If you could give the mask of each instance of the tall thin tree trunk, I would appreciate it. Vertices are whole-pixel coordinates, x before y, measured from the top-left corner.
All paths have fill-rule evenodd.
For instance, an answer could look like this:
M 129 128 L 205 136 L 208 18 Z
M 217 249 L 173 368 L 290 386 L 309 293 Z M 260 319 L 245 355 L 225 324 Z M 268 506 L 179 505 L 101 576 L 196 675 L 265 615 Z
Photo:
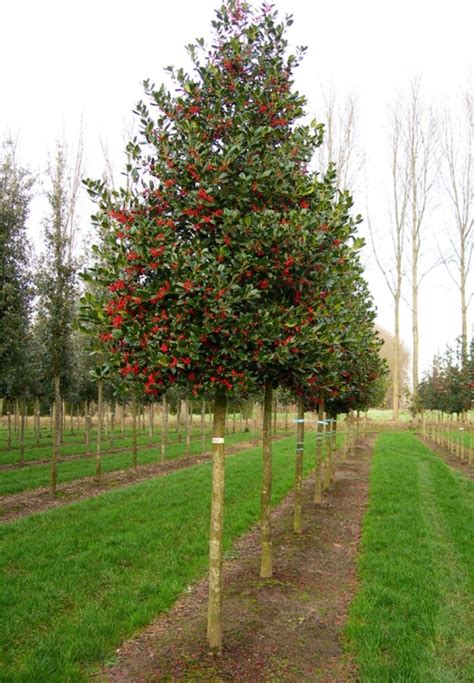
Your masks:
M 12 441 L 12 430 L 11 417 L 11 413 L 9 410 L 7 413 L 8 437 L 7 435 L 7 447 L 9 451 L 11 449 Z
M 54 405 L 54 425 L 53 446 L 51 466 L 50 491 L 52 495 L 56 495 L 57 485 L 57 464 L 60 453 L 61 443 L 61 427 L 62 423 L 61 408 L 62 404 L 60 388 L 60 376 L 55 374 L 54 379 L 55 400 Z
M 97 383 L 97 394 L 98 398 L 97 405 L 97 435 L 96 450 L 95 473 L 96 480 L 100 485 L 101 479 L 101 470 L 102 442 L 103 420 L 103 380 L 99 379 Z
M 189 399 L 186 398 L 185 403 L 185 455 L 188 456 L 190 455 L 191 445 L 191 436 L 190 413 L 190 404 Z
M 22 464 L 24 463 L 25 445 L 25 437 L 26 415 L 26 411 L 27 407 L 26 404 L 26 400 L 23 396 L 21 403 L 20 429 L 19 435 L 20 447 L 20 463 Z
M 205 417 L 205 412 L 206 408 L 205 404 L 205 400 L 203 400 L 201 406 L 201 426 L 200 424 L 201 430 L 201 449 L 203 455 L 205 453 L 206 443 Z
M 272 438 L 271 434 L 272 418 L 272 387 L 270 383 L 266 383 L 264 392 L 263 415 L 262 446 L 262 473 L 261 506 L 260 520 L 261 530 L 261 561 L 260 576 L 263 578 L 268 578 L 272 576 L 272 543 L 271 520 L 272 465 Z
M 225 456 L 224 436 L 225 432 L 226 402 L 226 394 L 222 391 L 216 391 L 214 403 L 213 434 L 213 445 L 212 488 L 210 532 L 209 557 L 209 594 L 207 635 L 211 653 L 220 654 L 222 650 L 222 634 L 223 630 L 222 617 L 223 579 L 222 565 L 223 559 L 223 546 L 222 542 L 223 528 L 224 504 Z
M 125 408 L 125 403 L 122 403 L 121 408 L 121 438 L 124 439 L 125 435 L 125 412 L 126 406 Z
M 394 298 L 395 309 L 394 314 L 394 347 L 393 370 L 393 420 L 398 422 L 399 416 L 400 388 L 400 307 L 400 290 L 397 288 Z M 402 276 L 399 273 L 399 278 Z
M 132 404 L 132 465 L 135 471 L 137 470 L 137 402 L 135 397 L 133 397 Z
M 41 437 L 41 421 L 40 402 L 38 396 L 35 399 L 35 431 L 36 445 L 39 446 Z
M 324 406 L 322 402 L 318 407 L 317 420 L 316 445 L 315 452 L 315 481 L 314 496 L 313 500 L 315 504 L 321 504 L 322 476 L 322 456 L 324 432 Z
M 163 394 L 162 399 L 162 423 L 161 446 L 161 462 L 163 463 L 165 460 L 167 443 L 168 427 L 168 406 L 166 398 L 166 394 Z
M 460 256 L 460 285 L 461 307 L 461 329 L 462 351 L 462 363 L 464 368 L 466 364 L 468 352 L 467 314 L 466 291 L 466 261 L 465 257 L 466 253 L 466 248 L 463 230 L 461 233 Z
M 112 402 L 111 406 L 110 419 L 110 430 L 109 434 L 110 442 L 110 448 L 113 452 L 114 447 L 115 433 L 115 416 L 116 404 Z
M 297 534 L 302 532 L 302 491 L 303 469 L 304 447 L 304 402 L 302 398 L 298 398 L 298 405 L 297 428 L 297 436 L 295 464 L 294 507 L 294 530 Z
M 86 456 L 88 457 L 91 455 L 90 450 L 90 443 L 91 423 L 92 419 L 90 415 L 86 413 L 85 420 L 85 444 Z
M 154 403 L 152 402 L 149 406 L 148 410 L 149 414 L 149 443 L 150 447 L 153 443 L 154 431 Z
M 278 408 L 277 399 L 275 395 L 273 402 L 273 435 L 275 438 L 277 431 L 277 412 Z
M 19 407 L 19 403 L 18 399 L 15 399 L 14 410 L 14 427 L 15 435 L 18 436 L 19 430 L 19 411 L 20 413 Z
M 182 439 L 181 431 L 180 426 L 181 428 L 181 399 L 177 397 L 176 414 L 176 427 L 177 433 L 178 443 L 180 443 Z

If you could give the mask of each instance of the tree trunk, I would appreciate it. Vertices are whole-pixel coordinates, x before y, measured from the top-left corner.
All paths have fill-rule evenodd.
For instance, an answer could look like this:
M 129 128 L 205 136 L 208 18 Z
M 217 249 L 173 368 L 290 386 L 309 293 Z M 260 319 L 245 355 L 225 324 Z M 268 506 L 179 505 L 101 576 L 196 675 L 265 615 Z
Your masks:
M 394 347 L 393 370 L 393 412 L 392 416 L 394 421 L 398 421 L 399 417 L 400 387 L 400 317 L 400 291 L 397 289 L 394 299 L 395 308 L 394 315 Z
M 297 432 L 297 436 L 295 466 L 294 518 L 294 530 L 297 534 L 302 532 L 302 491 L 303 469 L 304 445 L 304 403 L 302 398 L 299 398 L 298 403 Z
M 185 403 L 185 438 L 186 442 L 185 451 L 185 455 L 189 457 L 191 450 L 191 436 L 190 413 L 190 404 L 189 399 L 186 398 Z
M 273 403 L 273 436 L 276 437 L 277 429 L 277 414 L 278 406 L 277 399 L 275 396 Z
M 121 408 L 121 438 L 124 439 L 125 435 L 125 403 L 122 403 Z
M 111 403 L 110 422 L 110 434 L 109 432 L 110 440 L 110 448 L 113 452 L 114 446 L 114 442 L 115 432 L 114 434 L 115 426 L 115 411 L 116 407 L 115 403 Z
M 330 487 L 331 473 L 332 442 L 332 419 L 326 415 L 325 440 L 325 444 L 324 477 L 324 491 Z
M 8 410 L 7 415 L 8 432 L 7 443 L 7 447 L 9 451 L 11 449 L 12 441 L 12 431 L 11 416 L 11 412 L 9 411 Z
M 20 430 L 19 434 L 20 448 L 20 464 L 24 464 L 25 442 L 26 405 L 26 400 L 24 397 L 21 402 Z
M 324 407 L 322 402 L 318 407 L 317 420 L 316 447 L 315 450 L 315 481 L 314 496 L 313 500 L 315 504 L 321 504 L 322 474 L 322 452 L 324 433 Z
M 206 445 L 206 441 L 205 418 L 205 400 L 203 400 L 201 406 L 201 426 L 200 424 L 201 430 L 201 449 L 203 455 L 205 453 Z
M 61 438 L 61 444 L 65 443 L 64 442 L 64 436 L 66 429 L 66 403 L 67 402 L 63 401 L 61 407 Z
M 99 379 L 97 385 L 98 398 L 97 405 L 97 436 L 96 451 L 95 474 L 96 481 L 100 484 L 101 480 L 101 460 L 103 419 L 103 380 Z
M 162 399 L 162 423 L 161 446 L 161 462 L 163 463 L 165 460 L 167 443 L 168 421 L 168 406 L 166 398 L 166 394 L 163 394 Z
M 19 412 L 20 412 L 18 399 L 15 399 L 14 408 L 14 431 L 16 436 L 18 436 L 19 430 Z
M 35 433 L 36 445 L 39 446 L 41 437 L 41 424 L 40 403 L 39 398 L 35 398 Z
M 271 501 L 272 479 L 272 438 L 271 434 L 272 414 L 272 387 L 270 383 L 265 384 L 263 412 L 262 455 L 262 474 L 261 507 L 260 519 L 261 527 L 261 561 L 260 576 L 263 578 L 268 578 L 272 576 L 272 543 L 271 520 Z
M 149 416 L 149 444 L 151 447 L 153 443 L 154 431 L 154 403 L 152 402 L 149 406 L 148 410 Z
M 337 447 L 337 414 L 332 424 L 332 447 L 331 470 L 331 481 L 334 481 L 335 477 L 336 469 L 336 460 L 335 456 Z
M 88 457 L 91 455 L 90 450 L 90 443 L 91 421 L 91 417 L 88 413 L 85 417 L 85 442 L 86 456 Z
M 135 396 L 132 401 L 132 465 L 135 471 L 137 470 L 137 402 Z
M 222 652 L 222 634 L 223 628 L 222 619 L 223 578 L 222 573 L 223 551 L 222 539 L 223 529 L 224 503 L 225 453 L 224 441 L 226 409 L 226 393 L 219 390 L 215 393 L 214 408 L 212 448 L 213 452 L 211 512 L 210 527 L 209 563 L 209 594 L 207 635 L 211 653 L 216 655 Z
M 55 400 L 54 405 L 54 424 L 53 447 L 51 467 L 50 490 L 52 495 L 56 495 L 57 485 L 57 464 L 60 453 L 61 441 L 61 427 L 62 423 L 61 408 L 62 404 L 60 388 L 60 376 L 55 374 L 54 379 Z
M 178 443 L 180 443 L 182 439 L 181 434 L 180 425 L 181 427 L 181 402 L 180 398 L 177 399 L 176 410 L 176 426 Z

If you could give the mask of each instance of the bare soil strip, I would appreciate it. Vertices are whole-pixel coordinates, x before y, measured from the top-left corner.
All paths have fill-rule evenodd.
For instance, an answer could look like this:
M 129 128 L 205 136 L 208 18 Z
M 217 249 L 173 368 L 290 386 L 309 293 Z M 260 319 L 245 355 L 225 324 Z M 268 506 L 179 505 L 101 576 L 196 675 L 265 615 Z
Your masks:
M 312 477 L 305 480 L 304 531 L 297 537 L 292 530 L 292 495 L 288 496 L 273 512 L 274 576 L 268 580 L 259 579 L 259 529 L 255 528 L 240 539 L 225 563 L 224 652 L 220 658 L 211 658 L 206 649 L 206 623 L 207 581 L 203 580 L 192 586 L 170 611 L 159 618 L 135 638 L 123 644 L 117 651 L 117 661 L 102 669 L 93 679 L 115 683 L 135 683 L 159 681 L 204 682 L 289 682 L 316 681 L 326 683 L 356 680 L 355 664 L 343 651 L 343 630 L 349 605 L 357 589 L 356 560 L 363 516 L 367 504 L 369 470 L 375 435 L 371 435 L 356 449 L 356 456 L 340 466 L 334 483 L 319 507 L 312 504 Z
M 431 439 L 425 438 L 418 434 L 418 438 L 431 450 L 438 455 L 451 467 L 462 473 L 465 476 L 471 479 L 474 479 L 474 463 L 469 464 L 468 459 L 468 449 L 466 449 L 465 459 L 462 460 L 454 455 L 446 448 L 441 446 Z
M 52 496 L 48 488 L 43 487 L 0 497 L 0 523 L 10 521 L 53 508 L 57 508 L 81 500 L 101 494 L 105 491 L 134 484 L 151 478 L 163 476 L 174 471 L 206 462 L 212 458 L 212 452 L 207 452 L 203 454 L 177 458 L 163 463 L 150 463 L 138 466 L 136 470 L 132 468 L 102 474 L 100 485 L 93 476 L 86 477 L 62 484 L 56 496 Z M 246 441 L 227 448 L 226 455 L 232 455 L 258 445 L 260 441 Z M 280 438 L 288 438 L 287 434 Z

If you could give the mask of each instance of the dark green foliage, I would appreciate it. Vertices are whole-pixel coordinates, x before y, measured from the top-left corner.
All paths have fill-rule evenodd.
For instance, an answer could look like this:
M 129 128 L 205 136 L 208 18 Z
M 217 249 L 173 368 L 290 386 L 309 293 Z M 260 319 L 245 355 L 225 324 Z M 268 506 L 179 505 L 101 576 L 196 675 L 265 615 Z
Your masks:
M 439 410 L 446 413 L 455 413 L 459 414 L 471 408 L 474 395 L 474 343 L 471 341 L 470 352 L 467 356 L 463 353 L 461 340 L 459 339 L 455 353 L 449 346 L 444 355 L 435 357 L 431 370 L 426 373 L 419 387 L 419 401 L 422 408 L 433 410 Z
M 44 222 L 44 240 L 46 252 L 40 263 L 37 276 L 38 314 L 35 331 L 38 337 L 37 344 L 42 354 L 42 381 L 50 384 L 55 376 L 60 376 L 63 389 L 71 385 L 72 381 L 73 356 L 72 331 L 77 299 L 77 268 L 72 249 L 73 230 L 74 200 L 70 193 L 70 180 L 66 154 L 62 147 L 58 145 L 55 158 L 49 169 L 49 178 L 50 186 L 47 193 L 49 205 L 49 213 Z
M 31 254 L 26 234 L 26 223 L 28 216 L 33 180 L 29 172 L 18 165 L 15 156 L 15 148 L 13 142 L 5 142 L 0 152 L 0 397 L 21 397 L 28 391 L 29 368 L 28 353 L 28 335 L 32 293 L 31 286 L 31 274 L 28 266 Z

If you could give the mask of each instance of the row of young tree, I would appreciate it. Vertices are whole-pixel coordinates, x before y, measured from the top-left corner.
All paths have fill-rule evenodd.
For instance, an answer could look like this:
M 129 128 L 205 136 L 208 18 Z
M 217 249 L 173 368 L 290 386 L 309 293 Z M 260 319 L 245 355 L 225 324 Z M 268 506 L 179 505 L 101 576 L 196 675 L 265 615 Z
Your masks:
M 351 216 L 351 194 L 338 188 L 336 169 L 331 163 L 323 175 L 312 170 L 311 161 L 323 138 L 322 125 L 301 123 L 306 101 L 294 88 L 293 73 L 305 50 L 288 56 L 285 32 L 292 18 L 280 23 L 274 10 L 268 6 L 256 11 L 236 0 L 226 0 L 213 21 L 214 36 L 210 48 L 201 39 L 187 48 L 195 68 L 192 74 L 169 68 L 176 92 L 145 82 L 147 101 L 137 105 L 141 133 L 127 146 L 127 188 L 116 190 L 103 181 L 87 181 L 89 192 L 98 205 L 93 219 L 100 237 L 94 266 L 88 271 L 80 318 L 96 352 L 98 380 L 120 376 L 131 397 L 159 399 L 168 390 L 178 387 L 190 396 L 214 396 L 212 508 L 211 512 L 208 635 L 211 652 L 222 651 L 222 535 L 224 497 L 225 417 L 229 396 L 263 394 L 263 469 L 261 499 L 261 577 L 271 577 L 273 557 L 270 512 L 272 483 L 271 442 L 272 395 L 279 386 L 293 393 L 298 405 L 295 480 L 295 531 L 301 531 L 301 497 L 305 410 L 315 410 L 335 420 L 338 414 L 365 409 L 382 398 L 384 366 L 379 353 L 380 342 L 373 327 L 374 308 L 364 280 L 358 254 L 363 242 L 355 235 L 360 218 Z
M 257 11 L 236 0 L 227 0 L 213 21 L 214 39 L 209 49 L 201 39 L 188 48 L 195 72 L 170 69 L 176 92 L 144 83 L 148 101 L 137 104 L 141 135 L 127 145 L 126 188 L 116 189 L 103 180 L 85 183 L 98 208 L 93 220 L 97 233 L 93 267 L 86 273 L 82 304 L 78 307 L 78 264 L 74 257 L 75 209 L 81 171 L 80 154 L 70 174 L 64 150 L 60 146 L 48 172 L 48 215 L 44 222 L 44 255 L 33 272 L 25 233 L 33 177 L 16 163 L 13 145 L 4 149 L 0 176 L 1 282 L 0 396 L 21 401 L 25 411 L 26 399 L 42 400 L 45 406 L 55 405 L 54 487 L 61 436 L 61 402 L 97 399 L 100 419 L 104 388 L 123 401 L 156 401 L 173 391 L 183 397 L 212 398 L 214 405 L 213 446 L 213 483 L 210 558 L 209 644 L 218 653 L 222 644 L 222 547 L 225 417 L 229 400 L 263 397 L 262 561 L 261 577 L 273 574 L 270 512 L 272 399 L 276 389 L 287 391 L 298 402 L 295 501 L 300 501 L 295 530 L 301 531 L 301 492 L 305 410 L 318 411 L 320 431 L 324 414 L 334 421 L 338 414 L 365 409 L 383 400 L 384 366 L 373 324 L 375 314 L 358 255 L 363 242 L 355 235 L 360 218 L 351 216 L 352 196 L 338 186 L 339 170 L 330 162 L 322 174 L 313 170 L 313 160 L 323 141 L 323 125 L 302 123 L 306 101 L 294 88 L 293 73 L 305 50 L 288 56 L 286 30 L 292 18 L 280 22 L 270 6 Z M 81 336 L 72 323 L 76 318 L 87 335 Z
M 17 162 L 15 143 L 8 141 L 2 145 L 0 164 L 0 316 L 2 323 L 0 339 L 0 379 L 1 415 L 4 400 L 20 402 L 24 411 L 34 403 L 48 409 L 54 397 L 54 387 L 62 386 L 63 393 L 71 403 L 90 398 L 93 392 L 87 373 L 88 358 L 85 340 L 72 327 L 77 313 L 79 294 L 77 273 L 79 265 L 73 253 L 74 213 L 77 194 L 80 188 L 80 167 L 76 168 L 75 176 L 71 177 L 64 149 L 59 145 L 46 177 L 48 210 L 43 222 L 42 238 L 43 252 L 37 258 L 27 236 L 27 222 L 36 179 Z
M 468 342 L 468 308 L 471 298 L 474 213 L 474 95 L 472 78 L 466 85 L 459 100 L 450 110 L 439 111 L 424 100 L 421 79 L 414 79 L 407 94 L 401 96 L 391 108 L 388 122 L 389 140 L 387 159 L 390 165 L 390 189 L 385 222 L 377 227 L 369 225 L 375 259 L 393 301 L 394 338 L 393 417 L 397 419 L 403 388 L 399 381 L 400 374 L 397 370 L 402 354 L 400 323 L 402 304 L 406 303 L 411 311 L 412 405 L 417 412 L 422 408 L 418 394 L 420 380 L 419 365 L 419 301 L 421 288 L 427 276 L 434 268 L 443 265 L 458 293 L 459 335 L 466 355 Z M 440 216 L 442 234 L 437 235 L 433 227 L 436 215 Z
M 474 340 L 471 340 L 470 346 L 467 351 L 461 338 L 454 348 L 448 347 L 443 355 L 437 355 L 433 360 L 432 367 L 424 376 L 419 386 L 419 401 L 422 409 L 430 410 L 452 415 L 464 416 L 471 410 L 474 397 Z

